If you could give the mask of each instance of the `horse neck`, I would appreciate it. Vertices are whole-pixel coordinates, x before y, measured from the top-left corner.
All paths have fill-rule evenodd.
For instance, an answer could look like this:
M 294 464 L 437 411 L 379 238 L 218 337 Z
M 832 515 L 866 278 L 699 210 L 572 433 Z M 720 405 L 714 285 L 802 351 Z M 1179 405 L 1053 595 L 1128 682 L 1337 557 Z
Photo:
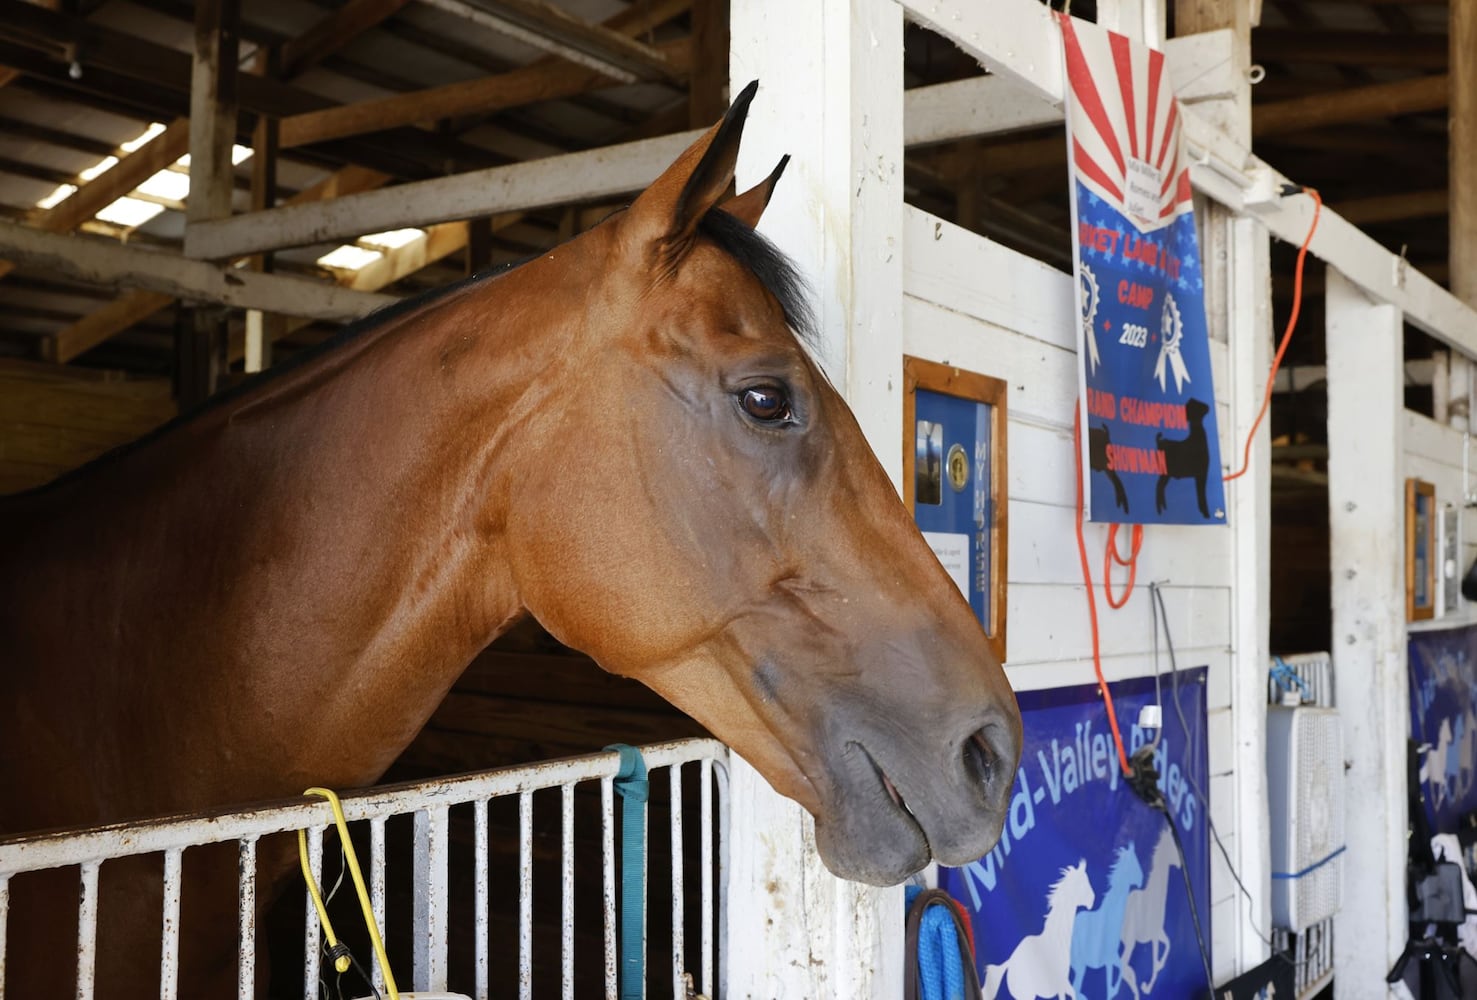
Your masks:
M 1071 933 L 1071 926 L 1076 918 L 1076 911 L 1085 907 L 1064 897 L 1054 906 L 1050 908 L 1045 919 L 1041 936 L 1052 940 L 1059 934 L 1064 933 L 1068 937 Z
M 1133 886 L 1126 879 L 1122 882 L 1111 882 L 1103 903 L 1102 910 L 1108 912 L 1121 912 L 1129 893 L 1133 890 Z
M 177 795 L 190 807 L 297 792 L 306 784 L 362 785 L 374 781 L 414 737 L 471 659 L 523 612 L 500 546 L 497 487 L 509 413 L 559 353 L 560 325 L 538 321 L 526 297 L 537 292 L 538 274 L 519 269 L 392 321 L 214 408 L 53 496 L 35 559 L 17 558 L 15 565 L 48 565 L 40 555 L 75 549 L 52 565 L 85 561 L 103 570 L 84 581 L 69 573 L 31 587 L 32 614 L 43 615 L 46 600 L 74 607 L 81 596 L 95 614 L 69 627 L 69 635 L 30 651 L 37 674 L 71 661 L 100 697 L 127 701 L 139 736 L 127 750 L 134 772 L 194 759 Z M 155 811 L 178 804 L 119 791 L 125 813 Z M 151 687 L 139 690 L 136 670 L 147 662 Z M 92 531 L 81 545 L 68 542 L 80 524 Z M 0 618 L 0 636 L 24 620 Z M 0 596 L 22 589 L 0 578 Z

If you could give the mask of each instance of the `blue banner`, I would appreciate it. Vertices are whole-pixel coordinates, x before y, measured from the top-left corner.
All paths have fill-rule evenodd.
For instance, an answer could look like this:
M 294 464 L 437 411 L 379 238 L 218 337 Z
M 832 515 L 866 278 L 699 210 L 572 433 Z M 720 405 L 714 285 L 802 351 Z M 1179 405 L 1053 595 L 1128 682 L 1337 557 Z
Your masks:
M 1178 702 L 1191 732 L 1182 728 L 1172 702 L 1170 677 L 1162 679 L 1165 727 L 1155 757 L 1171 821 L 1179 831 L 1185 854 L 1183 866 L 1163 813 L 1148 808 L 1124 783 L 1096 685 L 1019 693 L 1026 740 L 1001 843 L 985 857 L 960 869 L 940 869 L 939 884 L 965 905 L 972 920 L 983 999 L 1074 996 L 1084 1000 L 1110 1000 L 1126 987 L 1128 996 L 1195 997 L 1208 989 L 1185 888 L 1186 876 L 1193 887 L 1202 926 L 1209 942 L 1209 867 L 1207 823 L 1190 781 L 1207 788 L 1205 667 L 1178 673 Z M 1114 701 L 1120 721 L 1137 719 L 1141 707 L 1155 702 L 1154 680 L 1147 678 L 1114 683 Z M 1152 740 L 1152 732 L 1125 726 L 1129 753 Z
M 1477 783 L 1474 779 L 1477 757 L 1474 753 L 1474 730 L 1477 726 L 1477 625 L 1443 630 L 1410 632 L 1408 642 L 1408 664 L 1412 738 L 1422 746 L 1420 776 L 1424 803 L 1433 833 L 1455 833 L 1461 816 L 1477 810 Z
M 1204 284 L 1197 244 L 1188 163 L 1181 153 L 1181 121 L 1161 53 L 1123 36 L 1060 14 L 1068 86 L 1066 112 L 1080 333 L 1082 444 L 1090 520 L 1126 523 L 1225 524 L 1226 515 L 1204 304 Z

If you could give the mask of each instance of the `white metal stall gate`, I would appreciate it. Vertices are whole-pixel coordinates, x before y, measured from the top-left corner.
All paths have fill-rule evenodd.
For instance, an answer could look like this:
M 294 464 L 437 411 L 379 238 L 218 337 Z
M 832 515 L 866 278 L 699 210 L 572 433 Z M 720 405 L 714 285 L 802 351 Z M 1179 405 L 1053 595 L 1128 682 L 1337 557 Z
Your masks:
M 474 922 L 473 997 L 489 998 L 494 955 L 489 955 L 490 862 L 488 818 L 492 801 L 516 797 L 518 826 L 518 996 L 526 1000 L 533 995 L 533 793 L 557 788 L 561 797 L 561 996 L 574 997 L 575 791 L 582 783 L 599 782 L 603 880 L 604 992 L 609 1000 L 617 997 L 616 918 L 617 895 L 613 782 L 619 770 L 619 754 L 601 753 L 369 791 L 342 799 L 346 819 L 369 835 L 369 894 L 377 925 L 385 927 L 387 902 L 386 822 L 396 817 L 413 818 L 412 990 L 445 991 L 448 986 L 448 921 L 469 918 Z M 106 862 L 126 857 L 163 853 L 163 911 L 160 915 L 160 997 L 172 1000 L 179 992 L 180 925 L 183 857 L 187 849 L 235 841 L 239 849 L 237 983 L 241 1000 L 255 998 L 255 943 L 257 939 L 257 843 L 262 837 L 306 829 L 313 875 L 322 882 L 323 833 L 334 820 L 329 803 L 317 800 L 284 806 L 125 824 L 0 841 L 0 1000 L 4 998 L 5 946 L 11 878 L 24 873 L 75 866 L 80 872 L 76 996 L 85 1000 L 93 995 L 98 925 L 99 871 Z M 667 772 L 670 811 L 672 914 L 671 989 L 681 999 L 692 989 L 716 998 L 715 955 L 723 930 L 718 898 L 727 846 L 727 748 L 714 740 L 683 740 L 642 748 L 653 791 L 660 790 L 660 772 Z M 683 867 L 689 853 L 683 817 L 684 764 L 690 794 L 695 771 L 699 798 L 700 932 L 698 968 L 688 969 L 683 930 L 687 909 Z M 453 913 L 450 904 L 450 814 L 455 807 L 471 808 L 474 821 L 473 913 Z M 305 906 L 304 993 L 310 999 L 319 996 L 320 925 L 311 899 Z M 384 988 L 383 972 L 376 961 L 371 972 L 376 990 Z

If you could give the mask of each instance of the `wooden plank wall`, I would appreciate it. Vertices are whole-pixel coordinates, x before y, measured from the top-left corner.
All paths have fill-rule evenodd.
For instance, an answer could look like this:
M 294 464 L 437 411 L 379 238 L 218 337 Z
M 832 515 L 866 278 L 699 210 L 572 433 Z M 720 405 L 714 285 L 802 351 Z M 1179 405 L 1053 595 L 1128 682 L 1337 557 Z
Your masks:
M 153 429 L 175 415 L 169 379 L 123 379 L 112 373 L 54 365 L 0 360 L 0 495 L 37 486 Z
M 1078 389 L 1076 344 L 1078 326 L 1070 276 L 909 206 L 904 229 L 905 348 L 908 354 L 1004 379 L 1009 383 L 1009 482 L 1008 675 L 1017 691 L 1090 683 L 1094 679 L 1087 611 L 1074 533 L 1075 495 L 1072 425 Z M 1139 585 L 1123 610 L 1110 611 L 1098 591 L 1102 660 L 1109 681 L 1151 674 L 1153 645 L 1147 581 L 1161 581 L 1180 666 L 1208 666 L 1210 809 L 1226 848 L 1235 856 L 1235 832 L 1241 824 L 1234 814 L 1230 660 L 1232 636 L 1232 533 L 1218 528 L 1162 526 L 1149 529 L 1138 568 Z M 1235 959 L 1236 889 L 1218 851 L 1212 850 L 1212 950 L 1219 977 Z M 1211 346 L 1223 456 L 1232 453 L 1227 434 L 1230 421 L 1224 386 L 1228 358 L 1224 331 L 1213 330 Z M 1088 525 L 1088 542 L 1096 585 L 1100 589 L 1104 528 Z M 1169 668 L 1161 647 L 1161 669 Z

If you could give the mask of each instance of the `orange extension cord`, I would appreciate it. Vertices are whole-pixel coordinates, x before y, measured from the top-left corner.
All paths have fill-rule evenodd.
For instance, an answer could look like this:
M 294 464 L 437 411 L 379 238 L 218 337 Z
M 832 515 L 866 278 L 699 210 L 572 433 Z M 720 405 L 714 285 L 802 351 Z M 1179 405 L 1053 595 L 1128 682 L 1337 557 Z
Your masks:
M 1083 526 L 1084 502 L 1084 483 L 1080 443 L 1081 439 L 1080 406 L 1074 419 L 1074 448 L 1076 475 L 1076 537 L 1088 604 L 1091 633 L 1093 662 L 1098 685 L 1106 706 L 1107 715 L 1122 772 L 1126 777 L 1132 774 L 1123 742 L 1112 697 L 1102 670 L 1098 617 Z M 1132 558 L 1136 558 L 1137 550 L 1136 546 Z
M 1314 188 L 1304 186 L 1300 189 L 1314 200 L 1314 211 L 1311 225 L 1298 253 L 1295 266 L 1293 303 L 1286 328 L 1281 340 L 1266 381 L 1263 402 L 1245 440 L 1243 465 L 1239 470 L 1223 477 L 1225 483 L 1243 476 L 1249 469 L 1251 446 L 1256 433 L 1269 407 L 1272 398 L 1276 376 L 1295 329 L 1301 306 L 1305 258 L 1309 246 L 1317 230 L 1322 207 L 1321 196 Z
M 1084 504 L 1084 484 L 1081 451 L 1081 418 L 1079 406 L 1074 415 L 1074 448 L 1076 475 L 1076 537 L 1088 603 L 1094 668 L 1098 685 L 1103 698 L 1121 769 L 1125 777 L 1132 774 L 1111 694 L 1102 669 L 1098 617 L 1083 526 Z M 1307 234 L 1299 249 L 1295 267 L 1293 303 L 1287 324 L 1267 378 L 1262 404 L 1245 440 L 1242 469 L 1223 477 L 1224 483 L 1239 478 L 1249 470 L 1251 443 L 1270 405 L 1277 374 L 1295 329 L 1300 314 L 1306 253 L 1318 227 L 1322 204 L 1320 194 L 1311 187 L 1301 187 L 1314 200 L 1314 214 Z M 1117 522 L 1109 526 L 1104 556 L 1104 591 L 1107 602 L 1115 611 L 1126 604 L 1134 589 L 1137 559 L 1142 548 L 1143 525 L 1132 525 L 1130 552 L 1127 557 L 1120 556 L 1117 546 Z M 1128 581 L 1120 598 L 1114 598 L 1111 583 L 1111 570 L 1115 563 L 1128 569 Z

